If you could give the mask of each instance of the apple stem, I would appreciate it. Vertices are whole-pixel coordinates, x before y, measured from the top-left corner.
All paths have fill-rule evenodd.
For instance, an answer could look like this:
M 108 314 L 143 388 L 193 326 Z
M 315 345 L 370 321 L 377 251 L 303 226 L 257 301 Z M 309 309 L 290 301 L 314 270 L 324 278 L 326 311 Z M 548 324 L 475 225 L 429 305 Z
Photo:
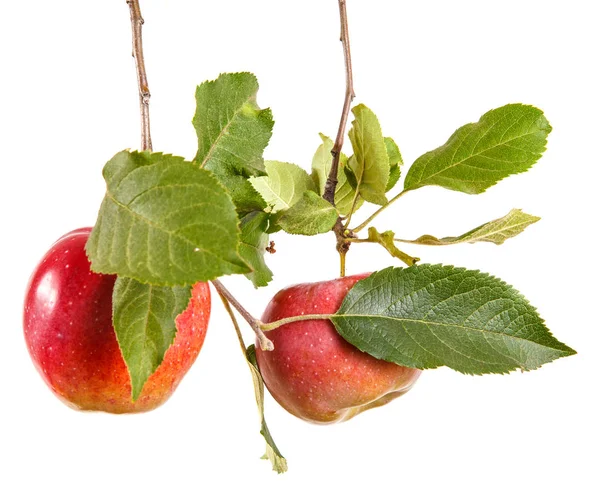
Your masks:
M 217 287 L 216 289 L 220 298 L 229 316 L 235 330 L 241 348 L 243 352 L 244 356 L 246 356 L 246 346 L 244 342 L 239 324 L 237 320 L 229 302 L 227 299 Z
M 328 320 L 334 315 L 330 314 L 308 314 L 302 315 L 288 317 L 272 322 L 268 323 L 260 323 L 260 328 L 265 332 L 273 330 L 287 324 L 301 321 L 314 320 Z
M 144 23 L 139 4 L 139 0 L 125 0 L 129 6 L 132 29 L 133 56 L 136 64 L 140 106 L 141 128 L 141 150 L 145 150 L 152 151 L 152 143 L 150 129 L 150 124 L 149 105 L 151 96 L 147 79 L 143 53 L 142 38 L 142 27 Z
M 324 191 L 323 198 L 335 207 L 335 193 L 338 182 L 338 174 L 340 157 L 344 141 L 346 126 L 352 102 L 355 96 L 353 84 L 353 76 L 347 13 L 346 4 L 346 0 L 338 0 L 339 6 L 341 31 L 340 40 L 342 43 L 344 56 L 346 77 L 346 86 L 344 102 L 336 139 L 333 147 L 331 151 L 332 156 L 332 165 L 326 183 Z M 347 242 L 347 236 L 343 233 L 348 231 L 344 226 L 341 217 L 338 218 L 332 230 L 336 236 L 336 248 L 340 256 L 340 275 L 344 277 L 345 271 L 345 256 L 350 248 L 350 243 Z
M 274 345 L 272 341 L 266 337 L 261 327 L 261 322 L 252 316 L 237 300 L 217 278 L 211 282 L 221 297 L 226 299 L 240 314 L 253 330 L 257 337 L 261 349 L 265 351 L 270 351 L 274 350 Z

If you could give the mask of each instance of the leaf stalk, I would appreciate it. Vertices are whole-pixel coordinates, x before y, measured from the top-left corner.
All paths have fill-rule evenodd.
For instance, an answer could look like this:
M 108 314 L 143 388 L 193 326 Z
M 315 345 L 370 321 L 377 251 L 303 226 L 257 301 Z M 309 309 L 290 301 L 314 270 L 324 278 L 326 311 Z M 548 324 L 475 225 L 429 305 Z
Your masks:
M 265 332 L 273 330 L 278 328 L 284 325 L 301 321 L 316 320 L 329 320 L 334 314 L 308 314 L 306 315 L 301 315 L 289 317 L 284 318 L 273 322 L 267 323 L 260 323 L 261 330 Z
M 406 194 L 409 190 L 403 190 L 397 195 L 388 201 L 388 203 L 378 209 L 363 222 L 355 228 L 351 230 L 353 233 L 357 233 L 361 231 L 369 225 L 375 218 L 396 201 Z
M 257 337 L 261 349 L 265 351 L 270 351 L 274 350 L 274 345 L 272 341 L 266 337 L 262 328 L 261 327 L 261 322 L 252 316 L 227 289 L 217 278 L 211 282 L 219 294 L 219 295 L 223 297 L 236 309 L 253 330 Z

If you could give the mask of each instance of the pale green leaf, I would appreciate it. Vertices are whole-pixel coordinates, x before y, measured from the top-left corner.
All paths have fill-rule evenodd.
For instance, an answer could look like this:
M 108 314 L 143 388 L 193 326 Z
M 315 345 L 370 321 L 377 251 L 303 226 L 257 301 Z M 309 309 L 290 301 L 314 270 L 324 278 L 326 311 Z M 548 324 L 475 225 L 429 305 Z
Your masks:
M 398 146 L 394 140 L 390 137 L 385 137 L 384 140 L 388 157 L 388 159 L 390 166 L 397 165 L 403 165 L 403 159 L 400 151 Z
M 241 221 L 241 237 L 240 254 L 252 270 L 251 272 L 244 275 L 257 287 L 266 286 L 272 279 L 273 275 L 266 263 L 264 258 L 269 241 L 268 228 L 269 230 L 269 215 L 263 212 L 254 212 L 246 215 Z
M 265 161 L 267 176 L 257 177 L 249 179 L 250 183 L 262 197 L 267 205 L 267 211 L 273 213 L 288 209 L 301 199 L 305 191 L 310 190 L 315 190 L 316 188 L 312 179 L 306 171 L 296 165 L 289 163 L 274 161 Z
M 330 172 L 332 164 L 332 158 L 331 151 L 334 145 L 332 140 L 321 133 L 320 136 L 323 142 L 318 148 L 313 158 L 312 165 L 312 177 L 316 184 L 321 197 L 324 193 L 326 182 Z M 355 190 L 348 181 L 345 173 L 348 157 L 341 152 L 338 170 L 338 182 L 335 193 L 335 200 L 336 208 L 340 215 L 347 216 L 350 212 L 355 194 Z M 362 205 L 363 201 L 360 197 L 357 202 L 356 210 Z
M 386 192 L 390 190 L 395 186 L 399 179 L 401 175 L 401 171 L 400 167 L 403 165 L 403 160 L 399 149 L 397 145 L 393 139 L 389 137 L 385 137 L 384 140 L 388 157 L 390 168 L 390 174 L 386 188 Z
M 334 207 L 316 193 L 312 191 L 306 191 L 300 200 L 289 209 L 283 212 L 278 221 L 279 226 L 289 234 L 310 235 L 314 235 L 328 232 L 332 229 L 338 217 L 338 213 Z
M 277 447 L 270 433 L 264 417 L 264 382 L 259 370 L 256 359 L 255 346 L 251 344 L 247 350 L 246 356 L 248 365 L 251 371 L 254 385 L 255 395 L 261 423 L 261 428 L 260 432 L 266 442 L 266 450 L 265 455 L 261 458 L 267 459 L 271 462 L 273 470 L 280 474 L 288 471 L 287 462 Z
M 378 243 L 383 247 L 394 257 L 399 259 L 409 266 L 416 264 L 420 259 L 416 257 L 413 257 L 405 253 L 396 247 L 394 240 L 394 232 L 388 231 L 381 233 L 377 231 L 374 227 L 369 227 L 368 232 L 368 240 L 371 242 Z
M 535 309 L 519 292 L 499 279 L 475 270 L 437 265 L 421 265 L 408 268 L 389 268 L 378 272 L 357 283 L 348 293 L 338 311 L 331 319 L 340 334 L 359 349 L 377 358 L 414 368 L 425 369 L 447 366 L 466 374 L 505 373 L 518 369 L 531 370 L 558 358 L 575 354 L 574 350 L 554 338 Z
M 390 170 L 388 155 L 384 139 L 378 119 L 372 111 L 362 103 L 352 109 L 355 118 L 349 133 L 350 140 L 354 151 L 354 160 L 348 163 L 354 173 L 360 194 L 366 201 L 384 206 L 387 202 L 385 195 L 387 185 L 389 180 Z
M 199 281 L 207 281 L 226 274 L 246 273 L 249 269 L 238 254 L 239 237 L 238 220 L 234 205 L 226 192 L 212 174 L 181 158 L 157 153 L 123 151 L 112 158 L 106 165 L 103 171 L 107 186 L 107 191 L 86 247 L 94 271 L 100 273 L 114 273 L 150 284 L 172 286 L 193 284 Z
M 408 172 L 404 186 L 405 190 L 412 190 L 427 185 L 436 185 L 470 194 L 481 193 L 507 176 L 526 171 L 539 159 L 546 148 L 547 137 L 552 129 L 542 111 L 534 107 L 521 104 L 510 104 L 490 111 L 483 115 L 477 123 L 468 124 L 458 129 L 443 146 L 427 153 L 417 159 Z
M 113 294 L 113 324 L 119 346 L 129 372 L 132 386 L 132 399 L 137 400 L 146 381 L 162 363 L 165 353 L 174 340 L 176 333 L 175 318 L 187 308 L 191 295 L 191 287 L 163 287 L 144 284 L 132 279 L 120 277 L 115 282 Z
M 470 243 L 481 242 L 490 242 L 499 245 L 503 243 L 509 238 L 514 237 L 521 233 L 526 227 L 540 220 L 540 218 L 526 213 L 519 209 L 512 209 L 506 216 L 486 223 L 460 236 L 439 238 L 429 235 L 424 235 L 415 240 L 403 242 L 425 245 L 432 245 L 436 246 L 456 244 L 466 242 Z

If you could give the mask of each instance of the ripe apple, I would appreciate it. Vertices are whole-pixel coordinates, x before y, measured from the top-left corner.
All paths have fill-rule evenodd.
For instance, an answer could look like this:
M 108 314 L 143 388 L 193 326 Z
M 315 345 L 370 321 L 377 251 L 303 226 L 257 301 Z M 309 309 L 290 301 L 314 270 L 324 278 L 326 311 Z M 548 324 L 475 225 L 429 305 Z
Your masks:
M 35 270 L 27 287 L 24 311 L 24 332 L 26 343 L 33 361 L 44 380 L 56 395 L 69 406 L 83 410 L 96 410 L 114 413 L 140 412 L 154 409 L 169 398 L 198 355 L 204 341 L 210 313 L 210 291 L 207 283 L 197 283 L 192 290 L 192 297 L 187 309 L 176 318 L 177 335 L 173 343 L 166 352 L 163 362 L 149 378 L 137 400 L 132 403 L 130 378 L 118 344 L 112 324 L 112 294 L 116 276 L 92 273 L 84 248 L 92 228 L 81 228 L 65 235 L 52 246 Z
M 324 424 L 347 420 L 368 409 L 383 405 L 407 392 L 419 377 L 421 371 L 380 360 L 360 351 L 341 337 L 329 320 L 307 320 L 286 324 L 266 333 L 276 348 L 272 351 L 262 351 L 257 343 L 256 350 L 257 361 L 266 386 L 278 403 L 291 413 L 307 421 Z M 276 294 L 267 307 L 262 317 L 262 322 L 267 323 L 293 316 L 313 314 L 333 314 L 338 310 L 346 294 L 357 281 L 366 278 L 368 273 L 322 282 L 296 285 L 282 290 Z

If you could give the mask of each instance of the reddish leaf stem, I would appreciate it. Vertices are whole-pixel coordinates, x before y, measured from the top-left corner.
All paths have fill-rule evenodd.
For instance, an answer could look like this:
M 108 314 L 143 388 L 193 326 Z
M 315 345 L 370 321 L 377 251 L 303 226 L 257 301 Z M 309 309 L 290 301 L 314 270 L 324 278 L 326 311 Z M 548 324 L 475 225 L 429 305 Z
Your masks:
M 344 141 L 346 126 L 352 102 L 355 96 L 353 85 L 353 75 L 349 36 L 348 22 L 346 6 L 346 0 L 338 0 L 339 4 L 341 31 L 340 41 L 342 42 L 344 56 L 346 75 L 346 89 L 344 102 L 336 139 L 331 153 L 333 157 L 332 162 L 332 166 L 326 184 L 323 198 L 335 206 L 335 191 L 338 181 L 338 174 L 340 157 Z
M 141 150 L 152 150 L 152 143 L 150 129 L 150 124 L 149 105 L 151 96 L 147 79 L 143 53 L 142 38 L 142 27 L 144 23 L 139 4 L 139 0 L 125 0 L 129 6 L 132 29 L 132 38 L 133 50 L 132 54 L 135 60 L 137 73 L 140 106 L 141 128 Z
M 227 300 L 240 314 L 253 330 L 258 338 L 259 344 L 262 350 L 269 351 L 274 350 L 273 342 L 268 339 L 261 328 L 261 322 L 252 316 L 237 300 L 217 278 L 211 282 L 219 294 Z
M 343 108 L 337 135 L 334 145 L 331 151 L 332 156 L 332 165 L 326 183 L 323 198 L 335 206 L 335 193 L 338 182 L 338 173 L 341 153 L 344 141 L 345 132 L 352 101 L 355 96 L 353 85 L 353 76 L 350 46 L 348 23 L 346 4 L 346 0 L 338 0 L 339 6 L 341 30 L 341 34 L 340 39 L 342 43 L 344 56 L 346 76 L 346 88 Z M 347 241 L 352 235 L 344 226 L 341 218 L 339 216 L 332 230 L 336 236 L 336 248 L 340 256 L 340 275 L 345 276 L 345 268 L 346 254 L 350 248 L 350 243 Z

